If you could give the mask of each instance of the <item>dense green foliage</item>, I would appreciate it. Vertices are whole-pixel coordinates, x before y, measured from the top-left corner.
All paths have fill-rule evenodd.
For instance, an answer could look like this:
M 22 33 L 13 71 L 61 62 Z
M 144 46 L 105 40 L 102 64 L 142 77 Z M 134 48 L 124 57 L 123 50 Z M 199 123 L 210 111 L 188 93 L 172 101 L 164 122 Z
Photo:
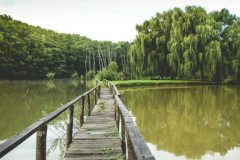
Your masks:
M 166 12 L 156 14 L 156 16 L 146 21 L 141 25 L 136 26 L 138 33 L 130 49 L 132 70 L 134 77 L 153 76 L 170 77 L 176 79 L 207 79 L 215 81 L 221 81 L 225 79 L 240 79 L 240 22 L 239 18 L 229 13 L 229 11 L 225 9 L 218 11 L 207 13 L 206 10 L 200 7 L 188 6 L 183 10 L 175 8 Z
M 91 80 L 95 78 L 95 72 L 90 70 L 90 71 L 87 72 L 86 76 L 87 80 Z
M 117 62 L 121 70 L 126 70 L 127 56 L 129 46 L 128 42 L 113 43 L 108 41 L 94 41 L 88 38 L 77 35 L 58 33 L 51 30 L 43 29 L 39 27 L 35 27 L 19 21 L 14 20 L 10 17 L 3 14 L 0 18 L 0 78 L 4 79 L 29 78 L 46 78 L 47 73 L 55 73 L 55 77 L 70 77 L 75 73 L 85 76 L 86 73 L 91 70 L 95 72 L 107 67 L 109 63 L 113 60 Z
M 0 78 L 4 79 L 27 78 L 46 78 L 47 73 L 55 73 L 55 77 L 69 77 L 76 75 L 88 76 L 91 80 L 99 71 L 99 76 L 112 79 L 126 79 L 144 77 L 152 77 L 152 79 L 190 79 L 209 80 L 217 82 L 225 80 L 229 81 L 233 80 L 239 82 L 240 78 L 240 19 L 225 9 L 208 13 L 203 8 L 194 6 L 188 6 L 183 10 L 176 8 L 162 13 L 158 13 L 153 17 L 142 24 L 136 26 L 138 33 L 133 43 L 125 42 L 114 43 L 109 41 L 95 41 L 88 38 L 78 35 L 59 33 L 33 26 L 14 20 L 10 17 L 5 15 L 0 16 Z
M 49 79 L 54 79 L 55 75 L 56 74 L 52 72 L 48 72 L 50 73 L 47 73 L 46 77 Z
M 108 67 L 107 68 L 103 68 L 103 70 L 99 71 L 97 75 L 97 78 L 101 80 L 105 79 L 112 80 L 120 80 L 124 78 L 124 73 L 122 72 L 118 72 L 118 65 L 117 63 L 113 61 L 114 62 L 109 63 Z

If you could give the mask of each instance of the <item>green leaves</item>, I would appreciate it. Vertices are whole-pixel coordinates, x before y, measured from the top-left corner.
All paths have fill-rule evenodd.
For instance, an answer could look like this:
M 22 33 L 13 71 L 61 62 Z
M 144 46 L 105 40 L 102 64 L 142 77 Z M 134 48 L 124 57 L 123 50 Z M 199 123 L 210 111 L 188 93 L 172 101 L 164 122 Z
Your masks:
M 112 61 L 116 61 L 119 65 L 119 69 L 126 71 L 128 71 L 128 49 L 130 44 L 126 42 L 113 43 L 109 41 L 94 41 L 84 36 L 77 35 L 58 33 L 51 30 L 43 29 L 39 27 L 35 27 L 22 22 L 11 19 L 11 17 L 4 15 L 0 16 L 0 78 L 9 79 L 17 79 L 24 78 L 22 79 L 35 78 L 46 78 L 46 75 L 50 72 L 56 73 L 55 78 L 70 77 L 76 72 L 80 75 L 84 75 L 91 70 L 95 72 L 107 66 Z
M 137 29 L 138 33 L 131 47 L 131 62 L 132 70 L 139 76 L 157 76 L 179 78 L 192 78 L 207 79 L 217 81 L 222 80 L 227 77 L 236 66 L 237 62 L 232 59 L 238 59 L 236 56 L 240 57 L 240 23 L 235 16 L 231 15 L 228 10 L 224 9 L 219 12 L 215 12 L 208 14 L 204 8 L 193 6 L 188 6 L 183 10 L 177 8 L 161 13 L 157 13 L 155 17 L 145 21 L 142 25 L 137 25 Z M 228 64 L 235 64 L 234 67 Z
M 222 55 L 221 51 L 220 42 L 216 41 L 213 41 L 209 43 L 206 47 L 206 55 L 207 63 L 207 67 L 209 71 L 210 78 L 214 80 L 216 77 L 217 72 L 218 72 L 217 70 L 220 64 L 222 59 Z

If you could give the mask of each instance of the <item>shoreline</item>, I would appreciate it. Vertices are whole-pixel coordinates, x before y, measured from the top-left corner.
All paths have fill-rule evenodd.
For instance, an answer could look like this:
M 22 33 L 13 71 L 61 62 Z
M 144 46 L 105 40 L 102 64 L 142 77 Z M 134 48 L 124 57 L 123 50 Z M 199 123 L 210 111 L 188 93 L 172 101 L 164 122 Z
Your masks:
M 218 83 L 209 81 L 191 80 L 121 80 L 119 81 L 111 81 L 118 87 L 128 87 L 145 86 L 152 86 L 169 85 L 183 85 L 181 84 L 190 85 L 232 85 L 239 86 L 239 84 L 225 83 Z

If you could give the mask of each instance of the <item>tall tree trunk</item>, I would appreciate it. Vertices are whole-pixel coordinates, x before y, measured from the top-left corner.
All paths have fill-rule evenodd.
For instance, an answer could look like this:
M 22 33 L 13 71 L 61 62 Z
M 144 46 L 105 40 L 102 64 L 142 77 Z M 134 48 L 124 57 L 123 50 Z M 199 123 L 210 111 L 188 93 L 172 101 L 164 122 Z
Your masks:
M 100 72 L 101 71 L 103 67 L 102 68 L 102 63 L 100 51 L 99 46 L 98 47 L 98 54 L 99 68 Z
M 91 69 L 91 52 L 89 50 L 88 61 L 88 68 L 90 72 Z
M 87 69 L 87 55 L 86 53 L 85 60 L 85 77 L 86 79 Z
M 95 75 L 95 68 L 96 70 L 95 61 L 95 57 L 93 53 L 93 68 L 92 68 L 94 72 Z

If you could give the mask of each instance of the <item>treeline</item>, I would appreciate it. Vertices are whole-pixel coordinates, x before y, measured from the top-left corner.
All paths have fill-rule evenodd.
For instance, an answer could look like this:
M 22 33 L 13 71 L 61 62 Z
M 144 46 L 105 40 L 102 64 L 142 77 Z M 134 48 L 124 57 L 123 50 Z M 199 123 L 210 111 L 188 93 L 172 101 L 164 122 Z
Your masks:
M 136 26 L 138 33 L 130 49 L 132 71 L 134 78 L 145 76 L 157 76 L 161 78 L 167 77 L 174 79 L 197 79 L 217 81 L 222 81 L 227 79 L 240 81 L 240 19 L 234 15 L 230 14 L 228 10 L 224 9 L 208 13 L 203 8 L 194 6 L 188 6 L 183 10 L 176 8 L 170 10 L 162 13 L 157 13 L 155 17 L 153 17 L 142 24 Z
M 48 30 L 33 26 L 14 20 L 10 16 L 4 15 L 0 15 L 0 79 L 18 79 L 41 78 L 46 78 L 47 73 L 54 73 L 56 78 L 65 77 L 70 77 L 74 74 L 82 75 L 85 76 L 88 71 L 95 72 L 107 67 L 111 61 L 117 62 L 120 70 L 125 71 L 129 70 L 128 68 L 129 60 L 127 55 L 130 44 L 126 42 L 113 43 L 109 41 L 95 41 L 85 37 L 73 34 L 68 34 L 58 33 L 52 30 Z
M 239 82 L 240 78 L 240 18 L 232 14 L 226 9 L 221 10 L 208 13 L 203 8 L 194 6 L 188 6 L 183 10 L 179 8 L 175 8 L 162 13 L 158 13 L 153 17 L 142 24 L 136 26 L 138 33 L 132 43 L 126 42 L 115 43 L 108 41 L 95 41 L 83 36 L 72 34 L 63 34 L 33 26 L 14 20 L 10 16 L 4 15 L 0 16 L 0 79 L 7 79 L 46 78 L 47 73 L 54 73 L 55 77 L 69 77 L 79 75 L 87 75 L 94 76 L 97 72 L 103 78 L 117 79 L 115 77 L 119 77 L 118 79 L 133 79 L 145 77 L 150 77 L 160 79 L 194 79 L 209 80 L 219 82 L 226 80 Z M 108 65 L 117 63 L 117 71 L 113 71 Z

